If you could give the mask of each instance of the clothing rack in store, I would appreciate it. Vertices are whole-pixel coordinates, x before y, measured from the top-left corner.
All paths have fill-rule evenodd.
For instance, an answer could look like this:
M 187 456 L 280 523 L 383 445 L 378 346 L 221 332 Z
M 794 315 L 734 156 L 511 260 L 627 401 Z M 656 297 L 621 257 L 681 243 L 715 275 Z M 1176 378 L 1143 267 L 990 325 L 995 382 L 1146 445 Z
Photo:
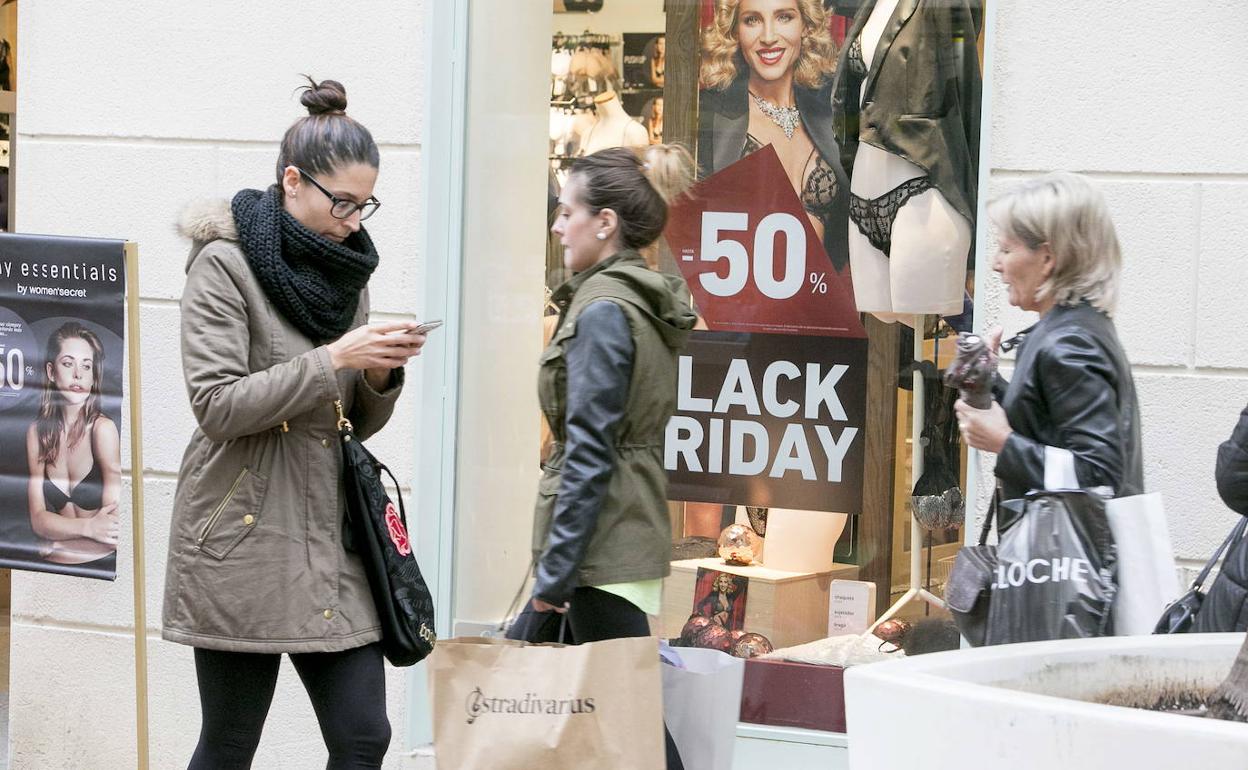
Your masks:
M 560 32 L 555 33 L 552 38 L 552 48 L 556 49 L 571 50 L 582 47 L 592 47 L 606 49 L 622 45 L 622 37 L 618 35 L 599 34 L 587 31 L 581 34 L 571 35 Z

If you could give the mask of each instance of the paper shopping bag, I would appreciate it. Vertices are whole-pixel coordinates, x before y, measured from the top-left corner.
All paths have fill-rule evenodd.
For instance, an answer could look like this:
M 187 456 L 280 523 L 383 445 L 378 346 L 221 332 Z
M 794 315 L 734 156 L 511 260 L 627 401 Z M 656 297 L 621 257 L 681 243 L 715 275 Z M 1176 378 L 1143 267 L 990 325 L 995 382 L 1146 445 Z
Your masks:
M 472 638 L 441 640 L 428 660 L 433 717 L 434 743 L 438 767 L 447 770 L 653 770 L 664 767 L 663 705 L 657 639 L 642 637 L 588 643 L 576 646 L 530 645 L 515 641 Z
M 669 649 L 672 662 L 662 666 L 664 719 L 680 754 L 685 770 L 720 770 L 732 767 L 737 725 L 739 717 L 745 661 L 716 650 L 693 648 Z

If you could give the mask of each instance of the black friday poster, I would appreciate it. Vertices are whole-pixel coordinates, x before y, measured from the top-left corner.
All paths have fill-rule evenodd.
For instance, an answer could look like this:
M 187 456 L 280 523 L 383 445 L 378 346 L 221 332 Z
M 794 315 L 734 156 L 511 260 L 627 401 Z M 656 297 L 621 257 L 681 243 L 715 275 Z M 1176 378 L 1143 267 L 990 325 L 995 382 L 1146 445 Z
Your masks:
M 0 234 L 0 567 L 115 580 L 121 486 L 120 453 L 125 340 L 125 262 L 123 241 L 46 236 Z

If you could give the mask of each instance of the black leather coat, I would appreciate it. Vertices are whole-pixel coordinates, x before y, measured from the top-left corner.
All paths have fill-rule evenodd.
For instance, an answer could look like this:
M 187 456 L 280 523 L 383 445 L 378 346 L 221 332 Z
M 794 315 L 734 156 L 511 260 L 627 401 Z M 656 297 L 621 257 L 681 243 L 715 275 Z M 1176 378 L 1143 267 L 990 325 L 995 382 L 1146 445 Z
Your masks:
M 1142 457 L 1138 406 L 1130 367 L 1109 317 L 1085 303 L 1073 306 L 1055 306 L 1035 325 L 1023 333 L 1015 369 L 1008 386 L 996 393 L 1013 430 L 997 460 L 996 471 L 1006 499 L 1021 497 L 1030 490 L 1044 488 L 1045 446 L 1071 450 L 1080 487 L 1110 486 L 1118 497 L 1143 493 Z
M 1196 617 L 1193 630 L 1197 632 L 1242 632 L 1248 629 L 1248 543 L 1242 540 L 1228 548 L 1219 576 L 1213 584 Z M 1248 516 L 1248 406 L 1241 413 L 1239 421 L 1230 438 L 1219 447 L 1215 475 L 1219 494 L 1227 506 L 1242 516 Z

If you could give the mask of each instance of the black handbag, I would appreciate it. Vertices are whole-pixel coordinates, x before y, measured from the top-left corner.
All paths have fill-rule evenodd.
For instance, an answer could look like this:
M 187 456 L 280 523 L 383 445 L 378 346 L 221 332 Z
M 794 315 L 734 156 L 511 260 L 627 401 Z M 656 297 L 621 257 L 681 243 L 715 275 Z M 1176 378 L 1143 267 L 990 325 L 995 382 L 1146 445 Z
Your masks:
M 984 522 L 977 545 L 964 547 L 959 550 L 945 587 L 945 601 L 959 631 L 972 647 L 983 646 L 986 640 L 991 592 L 997 566 L 997 547 L 986 543 L 997 512 L 999 489 L 994 495 L 988 514 Z
M 360 555 L 383 631 L 382 652 L 394 666 L 410 666 L 422 660 L 432 652 L 436 639 L 433 601 L 412 550 L 404 507 L 398 484 L 390 470 L 373 456 L 353 434 L 353 427 L 343 414 L 341 401 L 335 401 L 342 454 L 346 505 L 346 524 L 344 528 L 344 547 Z M 383 470 L 394 481 L 398 507 L 389 499 L 380 475 Z
M 1154 634 L 1167 634 L 1186 633 L 1192 631 L 1196 616 L 1200 610 L 1206 596 L 1202 589 L 1204 583 L 1212 569 L 1226 551 L 1241 541 L 1248 526 L 1248 518 L 1241 518 L 1228 536 L 1216 550 L 1193 582 L 1188 591 L 1166 607 L 1155 627 Z

